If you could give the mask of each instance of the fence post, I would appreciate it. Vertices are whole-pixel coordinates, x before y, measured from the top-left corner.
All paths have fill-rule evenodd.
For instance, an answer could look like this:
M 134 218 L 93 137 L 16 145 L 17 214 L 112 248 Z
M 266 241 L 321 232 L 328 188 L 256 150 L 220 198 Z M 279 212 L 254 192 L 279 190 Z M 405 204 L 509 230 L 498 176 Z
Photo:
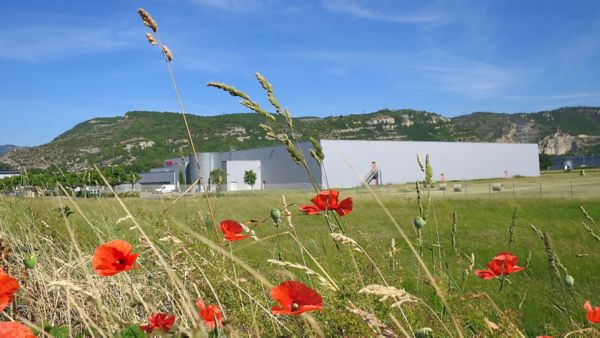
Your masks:
M 539 197 L 542 198 L 542 184 L 540 181 L 539 186 Z
M 571 181 L 571 199 L 573 199 L 573 181 Z
M 488 199 L 491 200 L 491 183 L 488 183 Z

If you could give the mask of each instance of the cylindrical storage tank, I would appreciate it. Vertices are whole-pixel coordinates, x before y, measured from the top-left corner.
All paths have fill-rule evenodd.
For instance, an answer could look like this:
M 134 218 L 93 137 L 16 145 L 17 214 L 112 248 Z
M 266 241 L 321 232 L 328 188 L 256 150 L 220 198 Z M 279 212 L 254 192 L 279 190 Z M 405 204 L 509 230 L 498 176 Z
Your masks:
M 208 184 L 208 179 L 211 171 L 218 167 L 216 165 L 220 165 L 218 157 L 219 153 L 198 153 L 195 155 L 189 155 L 188 176 L 191 183 L 195 182 L 201 175 L 204 179 L 205 184 Z

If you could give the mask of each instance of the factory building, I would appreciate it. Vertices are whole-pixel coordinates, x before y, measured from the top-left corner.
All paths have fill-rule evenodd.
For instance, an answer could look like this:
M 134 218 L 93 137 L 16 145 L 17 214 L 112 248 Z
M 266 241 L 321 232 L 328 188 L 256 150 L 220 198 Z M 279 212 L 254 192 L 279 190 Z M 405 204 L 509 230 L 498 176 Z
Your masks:
M 16 170 L 0 170 L 0 179 L 6 178 L 9 177 L 20 176 L 20 171 Z
M 166 160 L 164 168 L 153 169 L 150 173 L 143 173 L 140 183 L 148 184 L 155 180 L 172 179 L 170 184 L 177 184 L 179 172 L 185 172 L 185 181 L 188 185 L 203 176 L 207 182 L 211 171 L 221 168 L 225 173 L 224 190 L 232 190 L 306 188 L 311 187 L 313 181 L 321 187 L 344 188 L 355 187 L 366 181 L 370 184 L 400 184 L 420 180 L 424 177 L 416 162 L 416 154 L 429 154 L 435 180 L 464 180 L 506 177 L 518 175 L 523 176 L 539 176 L 538 144 L 481 143 L 443 142 L 338 140 L 319 140 L 325 156 L 322 167 L 308 154 L 312 146 L 308 141 L 298 144 L 303 151 L 313 175 L 309 177 L 304 168 L 296 164 L 290 157 L 285 146 L 277 146 L 225 152 L 201 153 L 184 158 Z M 254 188 L 246 185 L 243 178 L 246 170 L 255 171 L 257 178 Z

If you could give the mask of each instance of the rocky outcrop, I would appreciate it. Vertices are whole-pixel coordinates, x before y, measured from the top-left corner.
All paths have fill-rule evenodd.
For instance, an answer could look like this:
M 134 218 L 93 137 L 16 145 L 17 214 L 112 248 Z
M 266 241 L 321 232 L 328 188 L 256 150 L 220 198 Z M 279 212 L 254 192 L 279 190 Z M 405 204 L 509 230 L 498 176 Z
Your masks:
M 511 123 L 509 127 L 502 136 L 496 139 L 496 142 L 507 143 L 535 143 L 539 136 L 539 130 L 533 122 L 525 122 L 523 123 Z
M 551 155 L 561 155 L 574 152 L 581 146 L 582 141 L 578 136 L 574 136 L 559 131 L 554 133 L 543 138 L 539 143 L 539 152 Z

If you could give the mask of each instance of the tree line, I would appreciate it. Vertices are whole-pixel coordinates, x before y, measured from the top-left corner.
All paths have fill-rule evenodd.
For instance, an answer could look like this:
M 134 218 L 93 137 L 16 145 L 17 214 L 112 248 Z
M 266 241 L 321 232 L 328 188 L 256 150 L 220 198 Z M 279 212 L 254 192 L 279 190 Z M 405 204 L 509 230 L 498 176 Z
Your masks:
M 36 170 L 31 171 L 25 170 L 21 170 L 20 175 L 7 177 L 0 179 L 0 192 L 7 193 L 12 192 L 27 187 L 32 187 L 39 191 L 46 192 L 55 190 L 60 183 L 66 189 L 72 191 L 77 188 L 101 186 L 105 185 L 103 180 L 100 175 L 96 170 L 88 170 L 77 172 L 70 172 L 55 168 L 56 169 Z M 138 181 L 140 177 L 138 173 L 126 170 L 125 168 L 118 166 L 105 167 L 100 170 L 111 186 L 123 184 L 133 184 Z

